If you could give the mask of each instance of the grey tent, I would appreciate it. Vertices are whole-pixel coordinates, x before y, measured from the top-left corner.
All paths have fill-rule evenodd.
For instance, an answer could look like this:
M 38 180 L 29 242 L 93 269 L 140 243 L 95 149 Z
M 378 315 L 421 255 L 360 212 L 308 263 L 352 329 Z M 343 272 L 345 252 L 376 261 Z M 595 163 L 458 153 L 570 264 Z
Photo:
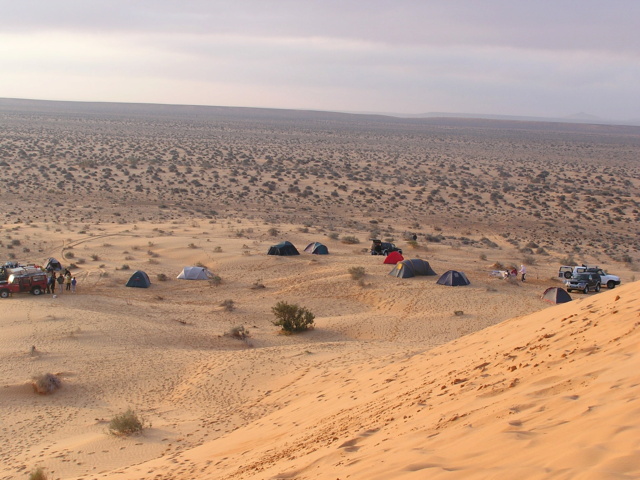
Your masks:
M 135 271 L 126 284 L 127 288 L 128 287 L 149 288 L 151 284 L 150 280 L 146 272 L 142 271 Z
M 408 278 L 416 276 L 431 276 L 437 274 L 432 269 L 427 261 L 420 259 L 409 259 L 398 262 L 390 272 L 389 275 L 395 276 L 399 278 Z
M 564 303 L 568 302 L 572 300 L 571 296 L 564 289 L 557 287 L 550 287 L 545 290 L 541 298 L 545 301 L 555 304 Z
M 470 282 L 464 273 L 459 271 L 449 270 L 442 275 L 435 283 L 448 286 L 460 286 L 469 285 Z
M 304 250 L 306 252 L 314 254 L 324 255 L 329 254 L 328 248 L 323 244 L 318 242 L 313 242 L 308 245 Z
M 184 267 L 181 273 L 177 277 L 178 279 L 195 280 L 207 280 L 213 278 L 213 275 L 207 268 L 195 266 L 191 266 L 189 267 Z
M 299 255 L 299 253 L 295 246 L 291 242 L 285 241 L 278 244 L 274 245 L 270 247 L 267 254 L 270 255 L 288 256 L 289 255 Z
M 52 257 L 51 257 L 47 259 L 46 259 L 44 267 L 45 270 L 50 272 L 55 271 L 60 271 L 62 270 L 62 266 L 59 261 Z

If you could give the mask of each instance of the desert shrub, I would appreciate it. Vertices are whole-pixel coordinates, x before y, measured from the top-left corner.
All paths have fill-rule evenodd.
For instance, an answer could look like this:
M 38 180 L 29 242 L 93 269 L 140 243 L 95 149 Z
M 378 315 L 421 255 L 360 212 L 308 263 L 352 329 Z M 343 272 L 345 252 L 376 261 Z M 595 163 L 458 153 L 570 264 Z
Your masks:
M 215 275 L 209 279 L 209 282 L 211 286 L 219 286 L 222 282 L 221 276 Z
M 503 270 L 505 269 L 504 265 L 500 262 L 495 262 L 492 266 L 493 269 L 498 270 Z
M 559 262 L 563 265 L 576 265 L 576 261 L 573 256 L 569 255 L 570 256 L 563 257 L 559 259 Z
M 230 299 L 227 299 L 220 302 L 220 306 L 226 311 L 233 311 L 235 308 L 235 303 L 234 301 Z
M 251 289 L 261 289 L 266 288 L 264 284 L 260 281 L 262 280 L 257 280 L 252 284 Z
M 119 414 L 112 418 L 109 423 L 108 430 L 110 434 L 125 436 L 140 433 L 145 426 L 144 420 L 138 417 L 138 416 L 130 407 L 126 412 Z
M 361 266 L 356 266 L 358 267 L 351 267 L 347 270 L 353 280 L 358 280 L 362 279 L 365 275 L 365 268 Z
M 190 243 L 189 245 L 188 243 L 188 248 L 194 249 L 198 248 L 194 243 Z
M 245 329 L 245 327 L 241 325 L 242 326 L 235 326 L 230 329 L 227 333 L 227 335 L 237 339 L 244 340 L 248 337 L 249 337 L 249 333 L 247 329 Z
M 279 233 L 280 233 L 278 229 L 274 227 L 271 227 L 267 232 L 269 235 L 274 237 L 279 235 Z
M 410 247 L 414 249 L 417 249 L 419 247 L 418 242 L 414 240 L 411 240 L 407 242 Z
M 163 282 L 168 280 L 168 279 L 167 275 L 163 273 L 159 273 L 156 278 L 158 279 L 156 280 Z
M 42 467 L 38 467 L 29 474 L 29 480 L 48 480 L 48 477 L 45 471 Z
M 129 270 L 130 268 L 131 267 L 127 264 L 123 264 L 120 269 L 121 270 Z
M 49 373 L 44 374 L 32 377 L 32 384 L 35 392 L 43 395 L 50 394 L 54 392 L 61 387 L 61 381 L 56 375 Z
M 281 301 L 271 308 L 276 320 L 272 320 L 273 325 L 281 327 L 284 332 L 289 333 L 301 332 L 313 327 L 315 315 L 308 310 L 295 304 L 291 304 Z
M 484 254 L 480 254 L 479 258 L 481 259 L 479 260 L 486 261 L 487 259 L 487 258 L 486 254 L 482 253 Z
M 213 251 L 216 253 L 221 253 L 223 251 L 221 246 L 216 246 Z
M 522 260 L 523 264 L 532 265 L 536 265 L 537 261 L 534 256 L 525 255 Z
M 442 235 L 439 235 L 425 234 L 425 237 L 428 242 L 437 243 L 441 242 L 444 238 Z
M 73 259 L 75 256 L 74 252 L 70 251 L 66 251 L 64 254 L 64 258 L 69 259 Z
M 361 242 L 360 241 L 357 237 L 353 236 L 343 236 L 341 240 L 342 243 L 349 244 L 358 244 Z
M 339 236 L 338 232 L 330 232 L 328 235 L 329 238 L 333 240 L 337 240 L 339 237 Z

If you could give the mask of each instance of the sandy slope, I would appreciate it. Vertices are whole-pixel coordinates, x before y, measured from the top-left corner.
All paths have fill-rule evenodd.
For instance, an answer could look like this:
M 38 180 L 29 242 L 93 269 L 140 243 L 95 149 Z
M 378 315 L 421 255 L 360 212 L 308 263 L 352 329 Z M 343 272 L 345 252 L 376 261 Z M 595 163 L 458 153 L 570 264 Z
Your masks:
M 464 269 L 473 284 L 465 289 L 436 286 L 434 277 L 401 280 L 387 275 L 391 268 L 361 251 L 364 245 L 348 246 L 314 231 L 302 233 L 298 227 L 281 225 L 282 236 L 301 248 L 318 238 L 330 246 L 331 256 L 266 257 L 267 246 L 280 240 L 265 233 L 270 226 L 249 221 L 212 224 L 185 221 L 165 224 L 103 225 L 50 229 L 50 224 L 34 224 L 11 232 L 41 257 L 73 251 L 79 285 L 77 295 L 42 296 L 20 295 L 1 301 L 0 330 L 0 429 L 4 446 L 0 452 L 0 479 L 20 478 L 37 466 L 45 467 L 53 478 L 417 478 L 447 476 L 455 478 L 528 476 L 572 478 L 589 471 L 634 476 L 638 467 L 624 456 L 637 449 L 633 389 L 634 338 L 638 312 L 637 283 L 550 308 L 538 298 L 558 268 L 552 257 L 530 268 L 529 281 L 511 283 L 487 277 L 493 261 L 515 262 L 520 254 L 507 250 L 462 249 L 431 245 L 408 255 L 427 258 L 438 273 L 450 268 Z M 316 314 L 316 329 L 303 335 L 282 336 L 271 323 L 271 307 L 279 300 L 300 303 Z M 106 434 L 107 421 L 130 406 L 151 424 L 140 437 L 118 438 Z M 224 280 L 220 286 L 174 280 L 183 266 L 199 262 L 206 264 Z M 60 374 L 64 388 L 49 397 L 34 394 L 27 380 L 46 371 Z M 148 272 L 154 285 L 149 290 L 124 288 L 127 278 L 138 267 Z M 225 335 L 238 324 L 251 331 L 247 343 Z M 347 274 L 351 266 L 364 266 L 367 273 L 361 286 Z M 219 302 L 232 298 L 236 308 L 226 312 Z M 157 282 L 158 273 L 168 274 L 170 281 Z M 455 338 L 504 322 L 460 339 Z
M 638 396 L 640 301 L 637 284 L 509 321 L 439 347 L 427 353 L 368 362 L 347 367 L 332 361 L 323 369 L 305 370 L 296 383 L 273 393 L 268 401 L 282 403 L 278 410 L 229 435 L 183 453 L 140 465 L 110 478 L 143 478 L 152 472 L 155 478 L 358 478 L 377 479 L 400 478 L 637 478 L 640 473 L 638 456 L 640 408 Z

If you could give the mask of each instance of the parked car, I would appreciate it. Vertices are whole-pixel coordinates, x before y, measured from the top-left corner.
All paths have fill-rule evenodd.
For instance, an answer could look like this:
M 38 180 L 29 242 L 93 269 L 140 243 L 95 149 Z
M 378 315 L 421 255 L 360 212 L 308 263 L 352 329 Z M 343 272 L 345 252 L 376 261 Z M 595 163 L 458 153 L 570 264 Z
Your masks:
M 574 290 L 579 290 L 586 294 L 591 290 L 599 293 L 601 286 L 601 278 L 597 273 L 587 272 L 582 273 L 577 273 L 565 282 L 567 292 L 570 292 Z
M 610 289 L 614 288 L 621 283 L 620 277 L 608 273 L 598 266 L 586 265 L 579 266 L 561 266 L 559 270 L 558 276 L 562 278 L 568 279 L 575 275 L 575 274 L 588 272 L 591 273 L 597 273 L 601 278 L 601 285 Z
M 370 251 L 371 255 L 382 255 L 386 256 L 390 253 L 396 251 L 402 255 L 402 250 L 392 243 L 387 242 L 383 242 L 380 240 L 374 239 L 372 242 L 371 249 Z
M 40 295 L 46 291 L 47 281 L 46 273 L 42 272 L 40 273 L 31 273 L 22 275 L 10 274 L 6 282 L 0 282 L 0 298 L 5 298 L 14 293 L 25 292 L 29 292 L 35 295 Z

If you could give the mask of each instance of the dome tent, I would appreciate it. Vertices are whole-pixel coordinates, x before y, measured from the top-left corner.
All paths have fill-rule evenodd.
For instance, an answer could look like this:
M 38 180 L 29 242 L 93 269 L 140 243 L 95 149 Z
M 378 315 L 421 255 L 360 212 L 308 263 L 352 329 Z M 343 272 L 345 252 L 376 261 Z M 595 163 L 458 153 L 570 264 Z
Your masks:
M 329 254 L 328 248 L 323 244 L 318 242 L 311 242 L 304 250 L 304 251 L 309 253 L 323 255 Z
M 389 274 L 390 275 L 400 278 L 410 278 L 416 276 L 431 276 L 437 274 L 431 268 L 428 261 L 420 259 L 410 259 L 399 261 Z
M 181 273 L 177 277 L 178 279 L 193 280 L 207 280 L 213 278 L 214 276 L 207 268 L 203 267 L 193 266 L 188 267 L 184 267 Z
M 571 297 L 563 288 L 557 287 L 548 287 L 544 292 L 541 298 L 545 301 L 555 304 L 564 303 L 572 301 Z
M 404 260 L 404 258 L 399 252 L 395 251 L 388 253 L 383 262 L 383 264 L 396 264 Z
M 138 270 L 139 271 L 134 272 L 126 284 L 126 288 L 127 287 L 149 288 L 151 284 L 150 280 L 146 272 Z
M 442 275 L 435 283 L 448 286 L 462 286 L 469 285 L 470 282 L 464 273 L 459 271 L 449 270 Z
M 278 244 L 271 246 L 268 251 L 266 255 L 275 255 L 282 256 L 295 255 L 299 255 L 299 253 L 295 246 L 291 242 L 285 241 Z

